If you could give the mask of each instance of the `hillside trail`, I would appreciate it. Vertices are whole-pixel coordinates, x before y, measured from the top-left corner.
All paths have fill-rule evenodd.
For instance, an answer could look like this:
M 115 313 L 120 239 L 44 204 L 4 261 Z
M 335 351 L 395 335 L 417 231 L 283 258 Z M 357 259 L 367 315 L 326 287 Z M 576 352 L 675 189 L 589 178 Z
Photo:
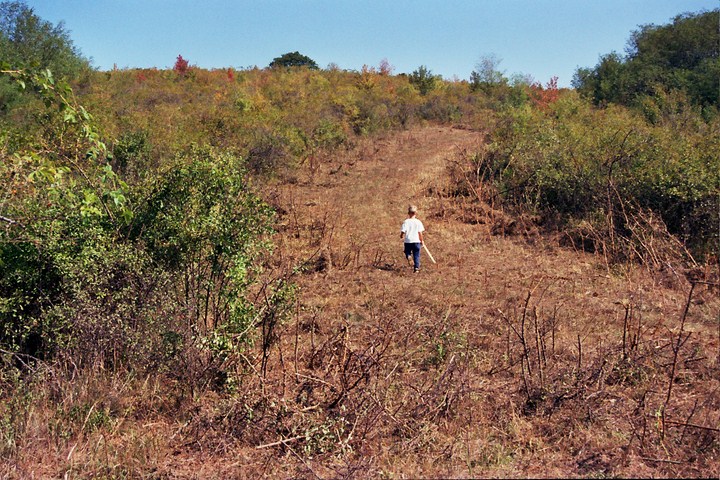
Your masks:
M 434 193 L 446 182 L 447 165 L 462 152 L 475 152 L 482 141 L 482 132 L 454 128 L 433 126 L 416 128 L 370 141 L 349 154 L 328 160 L 313 174 L 276 187 L 274 202 L 287 212 L 276 241 L 279 260 L 287 265 L 306 264 L 305 273 L 299 277 L 303 310 L 328 321 L 361 322 L 377 314 L 378 305 L 393 309 L 399 318 L 412 318 L 415 323 L 436 322 L 438 317 L 458 324 L 480 321 L 484 315 L 496 315 L 499 309 L 509 310 L 520 308 L 529 292 L 536 292 L 532 303 L 535 307 L 552 309 L 565 304 L 565 316 L 573 319 L 588 311 L 616 316 L 617 300 L 631 296 L 641 302 L 651 291 L 658 308 L 682 301 L 674 297 L 665 299 L 655 291 L 656 285 L 629 274 L 623 277 L 609 275 L 605 264 L 599 257 L 558 246 L 546 241 L 530 242 L 524 239 L 491 235 L 489 225 L 466 223 L 450 215 L 444 218 L 442 199 Z M 409 203 L 416 204 L 426 229 L 426 242 L 438 263 L 434 266 L 423 252 L 421 273 L 413 274 L 404 257 L 399 232 Z M 596 321 L 586 333 L 601 332 L 607 326 Z
M 196 475 L 213 477 L 224 464 L 229 472 L 243 461 L 270 476 L 335 478 L 343 468 L 394 472 L 411 477 L 466 477 L 466 453 L 482 459 L 488 444 L 507 442 L 509 451 L 535 437 L 547 448 L 518 451 L 518 460 L 488 464 L 487 476 L 562 476 L 580 467 L 574 452 L 588 447 L 582 432 L 568 439 L 561 425 L 551 439 L 538 432 L 555 429 L 544 415 L 522 417 L 524 371 L 520 359 L 520 345 L 510 333 L 527 311 L 535 320 L 536 353 L 541 354 L 539 325 L 552 328 L 549 363 L 564 386 L 566 372 L 595 361 L 604 367 L 604 354 L 623 344 L 623 304 L 628 298 L 642 313 L 643 336 L 660 339 L 682 311 L 686 294 L 680 289 L 664 288 L 640 268 L 612 275 L 601 257 L 560 246 L 552 237 L 494 236 L 490 224 L 466 222 L 455 210 L 460 201 L 439 195 L 449 178 L 447 167 L 464 152 L 473 153 L 482 144 L 483 132 L 435 126 L 412 129 L 362 141 L 354 149 L 297 169 L 276 185 L 268 185 L 262 194 L 279 211 L 274 253 L 265 274 L 276 279 L 289 275 L 298 289 L 298 302 L 280 324 L 262 328 L 269 341 L 251 364 L 263 399 L 258 405 L 282 405 L 252 421 L 260 436 L 230 456 L 208 459 L 168 457 L 173 465 L 186 460 Z M 333 462 L 326 456 L 302 458 L 263 447 L 278 444 L 277 435 L 292 435 L 283 448 L 295 447 L 296 432 L 313 432 L 313 425 L 333 425 L 338 414 L 344 422 L 344 408 L 351 408 L 353 447 Z M 434 266 L 424 254 L 421 272 L 415 275 L 404 257 L 400 229 L 409 203 L 416 204 L 427 231 L 426 240 L 438 263 Z M 706 328 L 713 339 L 713 322 L 690 324 L 709 315 L 696 305 L 685 329 Z

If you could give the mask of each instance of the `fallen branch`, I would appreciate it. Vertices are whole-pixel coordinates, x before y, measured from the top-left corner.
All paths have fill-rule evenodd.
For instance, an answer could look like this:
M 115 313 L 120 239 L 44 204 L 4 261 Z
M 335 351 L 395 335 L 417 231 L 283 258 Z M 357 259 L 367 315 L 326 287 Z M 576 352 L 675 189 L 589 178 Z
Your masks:
M 640 457 L 641 459 L 645 461 L 656 462 L 664 463 L 677 464 L 679 465 L 689 463 L 687 462 L 679 461 L 663 459 L 659 459 L 646 457 Z
M 281 439 L 275 442 L 270 443 L 261 445 L 254 447 L 257 449 L 261 449 L 268 448 L 280 445 L 284 445 L 288 443 L 294 442 L 301 439 L 305 438 L 305 434 L 300 436 L 293 437 L 286 439 Z
M 699 429 L 715 432 L 720 432 L 720 429 L 718 428 L 711 427 L 694 424 L 685 422 L 680 422 L 676 421 L 666 420 L 666 423 L 678 426 L 682 426 L 687 427 Z

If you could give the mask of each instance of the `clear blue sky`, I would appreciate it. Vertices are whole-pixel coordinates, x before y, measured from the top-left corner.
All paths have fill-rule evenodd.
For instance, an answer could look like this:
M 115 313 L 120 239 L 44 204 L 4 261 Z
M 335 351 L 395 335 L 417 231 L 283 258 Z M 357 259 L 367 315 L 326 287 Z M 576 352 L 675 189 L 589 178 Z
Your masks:
M 324 67 L 333 62 L 343 69 L 360 69 L 364 64 L 375 66 L 385 57 L 395 68 L 395 73 L 411 72 L 421 65 L 447 78 L 467 79 L 482 56 L 492 54 L 502 60 L 499 67 L 508 76 L 517 73 L 527 74 L 543 82 L 557 74 L 560 86 L 569 86 L 576 67 L 594 67 L 600 55 L 613 51 L 624 52 L 629 34 L 641 24 L 666 24 L 677 14 L 718 8 L 717 0 L 322 0 L 25 0 L 40 17 L 54 23 L 63 21 L 75 44 L 99 69 L 147 67 L 170 68 L 179 54 L 198 67 L 209 68 L 267 66 L 276 56 L 298 50 Z

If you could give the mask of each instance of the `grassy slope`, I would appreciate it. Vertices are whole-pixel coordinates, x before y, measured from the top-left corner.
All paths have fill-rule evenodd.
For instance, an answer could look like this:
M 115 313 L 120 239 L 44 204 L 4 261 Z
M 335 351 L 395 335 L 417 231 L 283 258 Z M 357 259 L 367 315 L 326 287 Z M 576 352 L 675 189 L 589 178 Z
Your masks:
M 394 478 L 493 476 L 717 476 L 720 472 L 720 445 L 716 431 L 672 424 L 678 422 L 714 428 L 720 427 L 718 297 L 702 285 L 696 288 L 683 331 L 693 333 L 679 349 L 674 382 L 664 424 L 658 415 L 666 401 L 673 355 L 670 340 L 676 337 L 690 286 L 680 278 L 667 288 L 638 268 L 611 275 L 599 257 L 560 248 L 552 239 L 493 236 L 491 217 L 474 224 L 461 222 L 441 194 L 447 162 L 462 150 L 479 144 L 478 132 L 428 126 L 371 141 L 321 164 L 315 171 L 267 189 L 266 196 L 283 212 L 270 274 L 280 274 L 303 262 L 306 268 L 294 277 L 300 288 L 298 308 L 290 321 L 276 329 L 264 374 L 260 346 L 245 358 L 250 366 L 239 396 L 224 397 L 209 393 L 168 406 L 167 386 L 151 382 L 117 385 L 112 392 L 129 414 L 108 432 L 83 435 L 66 445 L 44 445 L 41 437 L 3 474 L 60 476 L 68 469 L 87 474 L 118 474 L 195 478 L 257 477 L 387 477 Z M 402 255 L 399 228 L 408 202 L 418 203 L 437 266 L 425 259 L 422 274 L 412 275 Z M 32 453 L 45 452 L 40 463 Z

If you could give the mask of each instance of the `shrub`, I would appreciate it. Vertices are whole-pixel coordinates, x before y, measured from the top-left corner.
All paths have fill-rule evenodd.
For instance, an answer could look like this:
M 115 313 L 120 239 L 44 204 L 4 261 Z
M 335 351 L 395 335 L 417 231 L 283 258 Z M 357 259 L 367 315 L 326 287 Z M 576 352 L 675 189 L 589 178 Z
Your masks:
M 192 328 L 205 333 L 221 325 L 232 324 L 241 330 L 247 327 L 248 317 L 252 307 L 244 296 L 245 289 L 251 284 L 253 266 L 259 254 L 269 246 L 262 237 L 269 232 L 273 213 L 249 188 L 244 173 L 244 162 L 239 157 L 205 148 L 196 147 L 180 156 L 144 187 L 148 193 L 138 200 L 138 209 L 129 231 L 129 239 L 142 245 L 155 262 L 173 275 L 176 280 L 176 301 L 180 303 L 186 320 Z
M 1 149 L 0 174 L 4 203 L 2 220 L 6 228 L 0 230 L 0 344 L 3 349 L 45 359 L 68 352 L 76 365 L 99 361 L 135 369 L 159 368 L 174 357 L 185 343 L 207 350 L 206 339 L 226 334 L 236 346 L 252 339 L 253 306 L 245 292 L 255 280 L 254 269 L 261 253 L 270 246 L 263 237 L 270 232 L 271 210 L 254 194 L 246 180 L 244 162 L 237 156 L 195 146 L 132 188 L 116 175 L 90 116 L 84 108 L 66 100 L 73 97 L 65 86 L 52 82 L 50 74 L 13 73 L 22 84 L 35 86 L 51 109 L 62 112 L 46 125 L 49 141 L 41 145 L 27 144 L 13 154 Z M 128 136 L 115 145 L 123 168 L 147 152 L 144 134 Z
M 487 164 L 483 166 L 485 177 L 493 181 L 506 199 L 515 205 L 528 207 L 536 213 L 559 214 L 567 227 L 580 222 L 589 222 L 594 232 L 601 232 L 594 246 L 619 260 L 638 256 L 629 244 L 640 241 L 634 228 L 641 224 L 648 227 L 659 218 L 672 234 L 677 235 L 698 253 L 708 253 L 717 246 L 713 238 L 716 226 L 711 213 L 716 206 L 720 187 L 720 168 L 716 160 L 720 152 L 717 136 L 706 135 L 712 127 L 701 121 L 690 123 L 679 129 L 668 124 L 648 125 L 636 114 L 622 107 L 597 110 L 568 92 L 555 103 L 549 105 L 550 113 L 544 113 L 529 106 L 508 109 L 501 115 L 492 137 Z M 653 213 L 656 220 L 649 221 Z

